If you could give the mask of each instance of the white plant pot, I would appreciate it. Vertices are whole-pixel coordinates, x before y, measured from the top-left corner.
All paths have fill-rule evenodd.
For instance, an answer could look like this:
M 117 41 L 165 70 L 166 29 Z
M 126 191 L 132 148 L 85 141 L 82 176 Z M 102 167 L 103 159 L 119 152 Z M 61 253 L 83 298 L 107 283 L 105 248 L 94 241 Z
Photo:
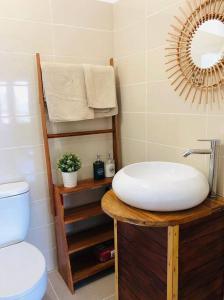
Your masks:
M 77 185 L 77 171 L 75 172 L 62 172 L 63 181 L 64 187 L 68 187 L 69 188 L 78 186 Z

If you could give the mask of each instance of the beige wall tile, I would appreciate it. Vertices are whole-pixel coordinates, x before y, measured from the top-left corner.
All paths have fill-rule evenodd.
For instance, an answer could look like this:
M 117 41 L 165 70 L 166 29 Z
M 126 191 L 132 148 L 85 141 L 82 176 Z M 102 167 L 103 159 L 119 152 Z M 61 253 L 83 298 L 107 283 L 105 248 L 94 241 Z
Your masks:
M 167 69 L 167 66 L 165 64 L 167 60 L 165 58 L 165 51 L 164 47 L 160 47 L 160 48 L 149 50 L 147 56 L 147 71 L 148 69 L 147 76 L 147 80 L 151 82 L 152 81 L 158 81 L 167 80 L 168 76 L 165 70 Z
M 136 84 L 138 85 L 133 85 L 123 86 L 119 87 L 120 93 L 121 104 L 121 108 L 122 112 L 145 112 L 146 110 L 146 84 Z
M 18 177 L 18 175 L 23 176 L 29 174 L 42 172 L 45 168 L 44 159 L 43 146 L 38 146 L 36 147 L 26 147 L 16 148 L 0 149 L 0 160 L 1 168 L 0 179 L 0 183 L 3 183 L 9 181 L 8 178 Z
M 14 118 L 10 117 L 0 117 L 0 133 L 1 137 L 0 144 L 0 148 L 17 147 L 26 145 L 28 146 L 32 145 L 34 146 L 39 145 L 43 143 L 42 138 L 41 125 L 39 121 L 39 118 L 35 117 L 23 116 L 25 117 L 18 117 Z
M 147 160 L 152 161 L 161 161 L 178 162 L 179 159 L 180 149 L 169 146 L 152 143 L 148 143 L 147 146 Z
M 118 2 L 114 4 L 114 29 L 119 29 L 135 23 L 142 20 L 145 16 L 146 10 L 146 0 L 119 0 Z
M 50 13 L 50 8 L 49 1 L 43 0 L 20 0 L 18 3 L 18 0 L 1 0 L 1 3 L 0 18 L 12 18 L 24 20 L 30 20 L 34 21 L 49 22 L 49 24 L 51 20 Z
M 53 223 L 53 217 L 51 214 L 50 210 L 50 206 L 48 200 L 40 200 L 42 201 L 38 201 L 32 202 L 31 207 L 31 214 L 30 225 L 30 229 L 35 229 L 41 227 L 46 226 Z
M 60 63 L 64 63 L 81 64 L 85 63 L 88 64 L 92 64 L 105 65 L 109 65 L 110 59 L 107 57 L 100 57 L 96 58 L 90 57 L 70 56 L 53 56 L 53 60 L 56 62 Z
M 50 249 L 54 248 L 55 243 L 55 239 L 54 226 L 52 223 L 51 225 L 49 225 L 29 230 L 28 235 L 26 239 L 26 241 L 31 243 L 37 247 L 42 251 L 47 251 Z
M 106 57 L 109 59 L 112 55 L 112 48 L 113 50 L 112 41 L 112 32 L 96 31 L 64 26 L 58 25 L 54 25 L 54 27 L 55 53 L 58 56 L 73 56 L 98 58 L 101 57 Z
M 43 172 L 39 173 L 34 173 L 25 175 L 24 177 L 20 175 L 17 180 L 18 181 L 24 180 L 24 179 L 28 182 L 29 182 L 30 189 L 30 193 L 31 201 L 37 201 L 44 200 L 49 198 L 49 193 L 47 185 L 47 175 Z
M 129 138 L 137 139 L 140 140 L 144 140 L 145 138 L 145 134 L 146 130 L 145 125 L 145 114 L 139 113 L 124 113 L 122 114 L 121 125 L 121 131 L 122 137 Z
M 224 115 L 208 115 L 207 120 L 207 138 L 211 139 L 212 138 L 219 139 L 223 145 L 224 143 Z
M 146 70 L 145 57 L 145 53 L 143 53 L 139 54 L 131 55 L 121 59 L 117 59 L 117 64 L 116 62 L 118 76 L 120 85 L 134 84 L 139 83 L 145 82 L 146 78 Z
M 146 160 L 146 143 L 144 142 L 123 138 L 122 139 L 121 143 L 122 145 L 122 162 L 123 166 L 133 163 L 144 161 Z
M 201 156 L 193 155 L 187 158 L 183 157 L 184 148 L 178 148 L 171 146 L 162 145 L 153 143 L 148 143 L 147 158 L 147 160 L 152 161 L 167 161 L 172 162 L 181 163 L 193 166 L 200 170 L 201 171 L 206 175 L 207 175 L 207 165 L 204 156 Z
M 222 100 L 218 102 L 216 101 L 215 103 L 211 102 L 208 105 L 208 114 L 224 114 L 224 103 Z
M 113 30 L 113 12 L 112 5 L 110 4 L 98 1 L 88 0 L 75 1 L 69 0 L 52 0 L 53 18 L 53 22 L 56 24 L 65 24 L 74 26 L 90 28 L 94 28 L 102 30 Z
M 5 119 L 5 122 L 10 123 L 10 119 L 14 118 L 15 122 L 17 119 L 17 122 L 23 118 L 30 117 L 38 114 L 39 112 L 37 101 L 36 89 L 34 85 L 29 84 L 29 82 L 23 81 L 19 81 L 21 82 L 9 80 L 7 81 L 0 81 L 0 118 L 2 119 L 2 123 Z M 7 120 L 8 117 L 8 122 Z
M 0 51 L 23 52 L 32 54 L 38 52 L 45 54 L 53 54 L 52 41 L 52 35 L 51 26 L 47 24 L 26 22 L 20 21 L 8 20 L 0 19 L 0 38 L 1 42 L 0 47 Z
M 218 159 L 218 163 L 217 180 L 217 192 L 218 194 L 223 196 L 224 194 L 224 174 L 223 169 L 224 171 L 224 156 L 220 156 Z
M 147 15 L 151 15 L 157 13 L 166 9 L 171 5 L 175 4 L 176 5 L 180 5 L 183 0 L 182 1 L 178 0 L 147 0 Z
M 159 47 L 164 46 L 164 48 L 167 43 L 166 40 L 168 37 L 168 32 L 170 32 L 170 25 L 174 23 L 175 25 L 174 19 L 174 15 L 178 14 L 179 15 L 178 11 L 178 7 L 177 5 L 173 5 L 157 14 L 153 15 L 148 18 L 147 25 L 147 45 L 148 49 L 151 49 Z
M 204 116 L 182 115 L 175 114 L 171 115 L 167 114 L 148 114 L 148 141 L 149 141 L 161 144 L 170 145 L 187 148 L 197 147 L 201 145 L 196 139 L 204 138 L 206 134 L 206 119 Z
M 44 250 L 42 251 L 45 257 L 47 266 L 47 270 L 50 271 L 57 269 L 57 250 L 56 248 L 52 248 L 48 250 Z
M 148 87 L 148 112 L 167 113 L 183 113 L 196 114 L 200 114 L 204 115 L 207 111 L 207 105 L 205 104 L 200 105 L 197 103 L 192 103 L 190 100 L 186 101 L 184 95 L 181 98 L 178 93 L 174 91 L 173 87 L 171 85 L 171 81 L 165 80 L 163 81 L 159 81 L 149 82 Z
M 33 85 L 36 78 L 35 75 L 35 71 L 36 71 L 34 63 L 34 58 L 32 54 L 28 55 L 22 55 L 9 53 L 5 52 L 0 54 L 0 63 L 1 67 L 0 78 L 0 84 L 2 85 L 4 81 L 8 84 L 17 82 L 26 82 L 27 85 Z
M 145 51 L 145 21 L 140 21 L 133 25 L 123 29 L 115 31 L 114 34 L 114 56 L 119 58 L 119 57 L 141 52 Z

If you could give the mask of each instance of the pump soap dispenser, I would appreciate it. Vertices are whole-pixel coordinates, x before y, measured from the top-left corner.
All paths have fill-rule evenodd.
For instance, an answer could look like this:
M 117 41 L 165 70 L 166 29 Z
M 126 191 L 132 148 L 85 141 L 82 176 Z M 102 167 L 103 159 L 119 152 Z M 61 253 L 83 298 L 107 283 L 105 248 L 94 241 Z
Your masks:
M 115 164 L 113 159 L 112 158 L 110 152 L 108 155 L 108 159 L 106 163 L 105 170 L 105 176 L 108 177 L 113 177 L 115 174 Z
M 106 178 L 105 177 L 104 163 L 105 162 L 101 161 L 100 156 L 101 155 L 97 154 L 97 159 L 93 164 L 94 176 L 94 180 L 98 180 Z

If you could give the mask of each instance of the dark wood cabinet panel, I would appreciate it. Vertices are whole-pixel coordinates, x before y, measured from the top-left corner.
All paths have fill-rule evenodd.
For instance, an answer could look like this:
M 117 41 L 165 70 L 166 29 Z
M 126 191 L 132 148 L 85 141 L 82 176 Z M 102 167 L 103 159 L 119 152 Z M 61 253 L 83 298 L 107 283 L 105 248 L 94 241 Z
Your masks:
M 118 222 L 118 259 L 119 281 L 119 300 L 134 300 L 138 299 L 143 300 L 162 300 L 166 299 L 167 263 L 167 228 L 159 228 L 153 229 L 145 227 L 140 227 L 124 223 Z
M 221 212 L 205 218 L 199 221 L 193 223 L 182 225 L 180 227 L 179 256 L 179 299 L 188 300 L 219 300 L 223 299 L 224 267 L 224 213 Z

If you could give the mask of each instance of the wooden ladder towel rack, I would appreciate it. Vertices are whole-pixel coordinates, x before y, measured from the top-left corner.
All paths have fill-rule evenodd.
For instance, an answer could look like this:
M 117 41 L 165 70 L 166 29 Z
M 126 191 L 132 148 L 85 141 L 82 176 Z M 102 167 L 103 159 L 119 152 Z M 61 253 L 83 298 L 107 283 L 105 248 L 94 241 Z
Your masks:
M 88 220 L 89 218 L 98 216 L 103 214 L 99 201 L 71 209 L 64 209 L 64 195 L 103 187 L 106 188 L 110 187 L 112 180 L 111 178 L 106 178 L 102 180 L 95 181 L 90 179 L 79 181 L 75 188 L 67 188 L 53 183 L 51 160 L 50 153 L 49 139 L 60 138 L 83 136 L 87 135 L 106 134 L 104 133 L 112 134 L 113 140 L 113 152 L 115 163 L 116 171 L 120 169 L 121 165 L 120 133 L 119 130 L 119 119 L 118 115 L 112 117 L 112 128 L 108 129 L 70 132 L 56 133 L 49 133 L 47 123 L 46 110 L 44 96 L 42 76 L 40 54 L 36 53 L 36 58 L 38 81 L 39 99 L 45 155 L 49 190 L 52 212 L 55 218 L 55 227 L 57 244 L 58 264 L 59 271 L 72 293 L 74 293 L 74 284 L 86 278 L 106 269 L 113 267 L 114 259 L 100 264 L 91 254 L 91 247 L 106 241 L 113 240 L 114 233 L 113 228 L 110 224 L 96 227 L 88 230 L 71 235 L 66 235 L 66 225 L 81 221 Z M 110 65 L 113 66 L 113 59 L 110 59 Z M 71 255 L 77 254 L 78 260 Z

